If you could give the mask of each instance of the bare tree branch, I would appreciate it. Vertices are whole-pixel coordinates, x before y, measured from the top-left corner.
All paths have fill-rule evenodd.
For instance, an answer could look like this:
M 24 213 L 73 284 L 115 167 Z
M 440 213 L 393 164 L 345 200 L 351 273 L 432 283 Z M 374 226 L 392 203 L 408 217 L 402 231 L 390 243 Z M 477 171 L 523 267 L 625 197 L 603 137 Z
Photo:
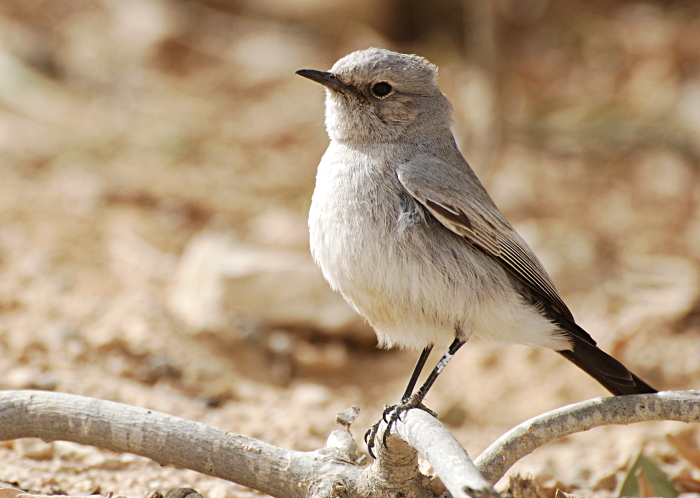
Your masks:
M 670 420 L 690 423 L 700 421 L 700 391 L 666 391 L 655 394 L 635 395 L 598 398 L 560 408 L 531 419 L 515 427 L 496 441 L 476 459 L 475 464 L 487 480 L 492 483 L 497 482 L 513 464 L 539 447 L 553 440 L 578 432 L 605 425 L 625 425 L 638 422 Z
M 73 395 L 36 391 L 1 391 L 0 396 L 0 441 L 34 436 L 46 441 L 63 440 L 144 456 L 164 465 L 173 465 L 241 484 L 280 498 L 312 497 L 317 498 L 357 498 L 401 496 L 408 498 L 426 498 L 435 496 L 431 478 L 420 473 L 417 464 L 417 450 L 424 454 L 454 498 L 498 496 L 489 483 L 499 480 L 514 463 L 547 442 L 574 433 L 609 424 L 627 424 L 644 421 L 669 420 L 697 423 L 700 419 L 700 391 L 666 392 L 655 394 L 600 398 L 568 406 L 532 419 L 511 430 L 484 452 L 473 465 L 465 451 L 442 424 L 422 410 L 411 410 L 402 416 L 387 439 L 387 447 L 376 445 L 378 460 L 365 468 L 358 465 L 357 445 L 348 429 L 357 412 L 349 410 L 337 418 L 341 426 L 329 436 L 327 447 L 311 452 L 285 450 L 254 439 L 146 409 Z M 385 427 L 384 423 L 379 432 L 380 439 Z
M 163 465 L 173 465 L 242 484 L 273 496 L 302 497 L 308 494 L 297 483 L 307 483 L 309 475 L 297 474 L 293 471 L 304 467 L 296 464 L 305 454 L 279 448 L 260 441 L 195 422 L 144 409 L 113 402 L 72 395 L 38 391 L 2 391 L 0 395 L 0 441 L 37 436 L 45 441 L 64 440 L 98 447 L 118 452 L 127 452 L 146 457 Z
M 341 427 L 330 435 L 326 448 L 311 452 L 301 452 L 282 449 L 258 440 L 146 409 L 74 395 L 37 391 L 1 391 L 0 396 L 0 441 L 37 436 L 45 441 L 64 440 L 147 457 L 163 465 L 173 465 L 234 482 L 279 498 L 384 497 L 402 495 L 407 498 L 433 497 L 430 478 L 418 472 L 417 452 L 395 435 L 388 436 L 387 449 L 382 446 L 377 459 L 371 466 L 361 467 L 357 464 L 357 446 L 348 429 L 356 414 L 350 410 L 338 418 Z M 398 431 L 432 459 L 431 463 L 455 497 L 496 495 L 494 491 L 475 469 L 465 452 L 441 424 L 420 410 L 414 410 L 397 424 Z M 464 476 L 450 477 L 448 472 L 464 472 Z
M 410 447 L 424 455 L 451 494 L 453 498 L 485 496 L 499 496 L 479 471 L 468 455 L 466 451 L 457 441 L 449 430 L 435 418 L 422 410 L 410 410 L 400 418 L 405 422 L 397 424 L 396 430 L 401 440 L 405 441 Z

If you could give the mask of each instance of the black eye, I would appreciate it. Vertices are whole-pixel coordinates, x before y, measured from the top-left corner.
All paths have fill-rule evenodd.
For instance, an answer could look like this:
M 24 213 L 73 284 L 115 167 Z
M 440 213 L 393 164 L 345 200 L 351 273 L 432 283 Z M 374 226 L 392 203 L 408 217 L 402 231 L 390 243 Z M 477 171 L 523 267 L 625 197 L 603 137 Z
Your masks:
M 392 91 L 392 87 L 389 83 L 385 82 L 380 82 L 375 84 L 372 88 L 372 92 L 375 96 L 379 97 L 383 97 L 388 95 Z

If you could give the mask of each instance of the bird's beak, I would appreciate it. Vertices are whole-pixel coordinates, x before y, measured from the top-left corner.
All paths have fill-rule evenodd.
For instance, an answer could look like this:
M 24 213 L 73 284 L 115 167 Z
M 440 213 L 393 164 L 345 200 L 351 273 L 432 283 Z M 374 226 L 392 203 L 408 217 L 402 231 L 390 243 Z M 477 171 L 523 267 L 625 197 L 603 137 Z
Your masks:
M 335 73 L 309 69 L 301 69 L 294 73 L 321 84 L 333 90 L 340 91 L 347 89 L 347 85 L 340 81 Z

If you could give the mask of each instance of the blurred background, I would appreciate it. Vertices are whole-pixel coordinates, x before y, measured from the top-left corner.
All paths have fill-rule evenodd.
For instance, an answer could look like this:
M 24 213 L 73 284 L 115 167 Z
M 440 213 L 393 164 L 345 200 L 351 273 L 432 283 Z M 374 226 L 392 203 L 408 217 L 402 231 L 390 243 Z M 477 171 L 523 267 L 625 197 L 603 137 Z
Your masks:
M 0 389 L 53 389 L 127 403 L 201 421 L 285 447 L 306 450 L 321 448 L 338 412 L 354 404 L 363 410 L 353 429 L 357 439 L 402 392 L 418 353 L 377 351 L 373 332 L 329 289 L 308 255 L 306 220 L 317 164 L 328 143 L 323 124 L 323 89 L 293 74 L 300 68 L 327 69 L 348 52 L 375 46 L 424 56 L 440 67 L 440 86 L 454 106 L 454 132 L 459 145 L 500 208 L 540 256 L 578 320 L 604 348 L 659 389 L 690 389 L 700 384 L 700 4 L 694 0 L 648 1 L 576 0 L 32 0 L 0 1 Z M 607 393 L 585 374 L 547 350 L 472 342 L 462 349 L 426 399 L 474 457 L 510 427 L 544 411 Z M 136 458 L 65 443 L 46 444 L 28 440 L 0 444 L 0 479 L 43 491 L 92 492 L 145 496 L 155 489 L 190 485 L 211 498 L 249 495 L 243 488 Z M 536 476 L 541 485 L 609 496 L 628 462 L 641 448 L 680 483 L 700 479 L 699 471 L 680 457 L 672 441 L 696 442 L 694 431 L 674 422 L 598 429 L 554 443 L 525 459 L 515 470 Z

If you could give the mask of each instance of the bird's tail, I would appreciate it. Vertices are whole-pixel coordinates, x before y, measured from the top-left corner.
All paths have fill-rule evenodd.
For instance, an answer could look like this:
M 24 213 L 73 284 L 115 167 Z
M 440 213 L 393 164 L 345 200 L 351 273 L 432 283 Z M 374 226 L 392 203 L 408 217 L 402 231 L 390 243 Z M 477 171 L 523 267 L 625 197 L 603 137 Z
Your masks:
M 614 395 L 621 395 L 654 393 L 658 391 L 632 373 L 620 362 L 600 349 L 594 344 L 584 339 L 590 336 L 577 325 L 567 323 L 566 329 L 570 333 L 569 337 L 573 346 L 572 350 L 557 351 L 563 356 L 590 375 Z

